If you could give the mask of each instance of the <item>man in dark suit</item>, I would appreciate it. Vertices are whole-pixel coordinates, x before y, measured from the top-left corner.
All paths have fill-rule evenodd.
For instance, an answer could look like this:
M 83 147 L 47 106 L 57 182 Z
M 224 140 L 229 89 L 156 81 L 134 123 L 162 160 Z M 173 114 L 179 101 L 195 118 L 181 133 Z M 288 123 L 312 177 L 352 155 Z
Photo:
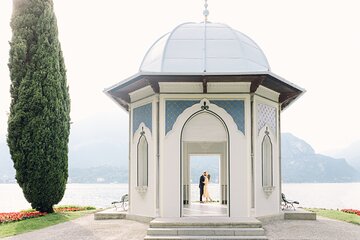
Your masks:
M 205 182 L 204 184 L 205 180 L 205 176 L 206 172 L 204 172 L 200 177 L 199 183 L 200 193 L 200 203 L 203 203 L 202 198 L 204 192 L 204 188 Z

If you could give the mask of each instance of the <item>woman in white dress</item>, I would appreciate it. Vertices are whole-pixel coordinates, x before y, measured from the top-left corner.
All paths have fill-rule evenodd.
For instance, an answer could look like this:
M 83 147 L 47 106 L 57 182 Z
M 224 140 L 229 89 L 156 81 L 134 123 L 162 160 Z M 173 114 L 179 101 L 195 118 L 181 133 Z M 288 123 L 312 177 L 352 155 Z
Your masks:
M 209 172 L 206 172 L 204 184 L 204 192 L 203 197 L 205 198 L 205 202 L 209 202 L 209 201 L 211 202 L 212 200 L 209 193 L 209 189 L 208 187 L 210 179 L 210 174 L 207 173 Z

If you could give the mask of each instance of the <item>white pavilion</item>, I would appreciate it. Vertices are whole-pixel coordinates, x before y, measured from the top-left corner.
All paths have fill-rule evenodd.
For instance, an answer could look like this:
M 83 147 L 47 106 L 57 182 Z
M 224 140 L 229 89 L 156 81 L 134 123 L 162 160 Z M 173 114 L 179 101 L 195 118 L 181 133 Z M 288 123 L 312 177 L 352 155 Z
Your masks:
M 220 216 L 225 218 L 252 217 L 275 215 L 281 213 L 280 202 L 281 191 L 280 124 L 281 112 L 304 93 L 303 89 L 272 73 L 267 59 L 260 47 L 249 37 L 225 24 L 206 21 L 198 23 L 183 23 L 157 40 L 146 53 L 138 73 L 105 90 L 106 94 L 129 113 L 129 194 L 130 204 L 128 213 L 133 215 L 154 218 L 175 218 Z M 201 204 L 193 200 L 191 188 L 191 156 L 203 156 L 203 167 L 207 170 L 206 156 L 218 156 L 219 160 L 218 202 Z

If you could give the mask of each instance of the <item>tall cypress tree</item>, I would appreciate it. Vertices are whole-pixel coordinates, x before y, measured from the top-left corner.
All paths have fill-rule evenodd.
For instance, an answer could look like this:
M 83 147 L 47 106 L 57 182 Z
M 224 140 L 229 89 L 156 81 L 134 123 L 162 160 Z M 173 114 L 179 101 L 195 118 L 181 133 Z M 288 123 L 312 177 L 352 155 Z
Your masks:
M 16 179 L 23 191 L 25 197 L 34 209 L 44 212 L 53 212 L 53 205 L 58 203 L 64 195 L 68 174 L 68 143 L 70 127 L 70 102 L 66 77 L 66 72 L 58 35 L 56 18 L 54 13 L 52 0 L 13 0 L 13 13 L 11 21 L 12 35 L 9 64 L 11 83 L 10 89 L 11 97 L 10 113 L 8 120 L 8 134 L 7 141 L 16 172 Z

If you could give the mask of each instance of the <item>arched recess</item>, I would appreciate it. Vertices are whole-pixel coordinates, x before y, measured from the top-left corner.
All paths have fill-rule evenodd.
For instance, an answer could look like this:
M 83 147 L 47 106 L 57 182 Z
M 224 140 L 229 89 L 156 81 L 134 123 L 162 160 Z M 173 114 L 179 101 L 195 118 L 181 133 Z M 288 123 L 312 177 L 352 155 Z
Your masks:
M 148 189 L 152 183 L 152 174 L 151 172 L 153 168 L 153 142 L 151 130 L 142 122 L 138 127 L 134 133 L 132 141 L 131 154 L 132 152 L 131 171 L 131 179 L 132 185 L 138 193 L 142 194 L 148 191 Z
M 267 130 L 266 133 L 262 141 L 261 147 L 262 155 L 261 153 L 262 163 L 262 184 L 263 188 L 273 187 L 273 171 L 274 173 L 273 166 L 273 146 L 271 140 L 269 136 L 269 132 Z
M 207 109 L 204 109 L 191 115 L 185 123 L 182 129 L 180 141 L 181 147 L 181 161 L 180 166 L 182 178 L 181 185 L 182 195 L 181 193 L 183 205 L 187 205 L 186 212 L 183 207 L 182 216 L 191 215 L 191 192 L 190 169 L 190 155 L 208 155 L 215 154 L 220 156 L 220 171 L 219 173 L 220 177 L 219 182 L 220 202 L 223 206 L 227 206 L 229 197 L 228 198 L 229 190 L 229 161 L 228 150 L 229 134 L 228 129 L 222 118 L 212 111 Z M 223 207 L 221 208 L 216 208 L 219 210 L 218 215 L 224 215 L 228 216 L 228 209 Z M 203 171 L 208 170 L 205 161 Z M 199 172 L 199 178 L 200 176 L 202 172 Z
M 276 187 L 278 187 L 279 175 L 279 152 L 277 151 L 278 143 L 276 136 L 276 133 L 273 132 L 270 127 L 266 124 L 263 128 L 260 129 L 258 137 L 258 162 L 257 160 L 258 168 L 258 176 L 259 174 L 258 183 L 258 187 L 260 187 L 267 198 L 271 196 Z
M 148 187 L 148 167 L 149 163 L 148 148 L 148 142 L 145 136 L 145 132 L 143 131 L 142 130 L 137 146 L 137 187 Z
M 228 185 L 228 212 L 230 216 L 249 216 L 249 202 L 247 198 L 250 194 L 250 189 L 249 185 L 250 179 L 250 163 L 249 158 L 250 154 L 245 135 L 238 127 L 231 115 L 227 113 L 224 109 L 215 104 L 211 104 L 207 99 L 204 99 L 186 109 L 178 116 L 171 130 L 167 134 L 164 129 L 160 131 L 164 138 L 163 145 L 160 146 L 161 155 L 160 162 L 161 167 L 160 174 L 161 179 L 171 179 L 171 181 L 161 181 L 160 194 L 162 200 L 160 210 L 163 217 L 181 217 L 183 201 L 182 191 L 182 175 L 181 168 L 182 164 L 181 155 L 182 155 L 181 136 L 182 130 L 186 122 L 194 116 L 202 111 L 206 111 L 211 112 L 221 118 L 228 129 L 229 139 L 227 148 L 228 162 L 231 168 L 228 168 L 228 178 L 230 183 L 237 183 Z M 245 133 L 249 130 L 246 127 Z

